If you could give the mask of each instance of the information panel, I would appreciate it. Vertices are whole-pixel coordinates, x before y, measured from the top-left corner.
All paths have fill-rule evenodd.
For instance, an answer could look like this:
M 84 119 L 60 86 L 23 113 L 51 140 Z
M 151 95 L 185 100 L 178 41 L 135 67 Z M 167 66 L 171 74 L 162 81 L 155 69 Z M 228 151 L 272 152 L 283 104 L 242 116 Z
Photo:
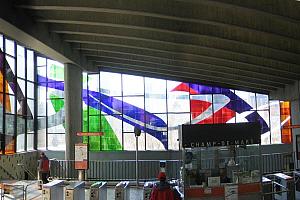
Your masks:
M 78 143 L 76 144 L 75 145 L 75 169 L 80 170 L 84 170 L 88 169 L 88 144 Z
M 242 145 L 259 144 L 261 136 L 261 128 L 260 123 L 247 122 L 249 123 L 224 124 L 201 124 L 181 125 L 180 134 L 180 138 L 183 148 L 211 147 L 216 146 Z

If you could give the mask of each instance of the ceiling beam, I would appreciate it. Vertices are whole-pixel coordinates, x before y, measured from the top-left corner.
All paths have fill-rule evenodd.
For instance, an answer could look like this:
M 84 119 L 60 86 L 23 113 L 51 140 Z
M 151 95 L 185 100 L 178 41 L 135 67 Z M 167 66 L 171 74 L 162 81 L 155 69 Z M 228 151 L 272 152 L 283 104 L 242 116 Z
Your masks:
M 153 56 L 128 53 L 114 51 L 100 50 L 96 52 L 92 51 L 82 51 L 90 60 L 91 56 L 93 60 L 94 59 L 99 57 L 99 60 L 103 56 L 113 57 L 141 61 L 146 61 L 156 63 L 158 67 L 162 65 L 167 65 L 171 67 L 182 67 L 183 69 L 200 70 L 206 72 L 210 72 L 214 73 L 214 72 L 223 74 L 225 76 L 231 76 L 236 73 L 235 78 L 242 79 L 244 78 L 254 82 L 264 80 L 262 81 L 268 82 L 272 84 L 277 84 L 283 87 L 287 84 L 293 83 L 293 81 L 280 78 L 280 76 L 271 78 L 268 74 L 262 73 L 253 73 L 250 71 L 245 71 L 233 68 L 207 63 L 195 62 L 188 60 L 182 60 L 177 58 L 165 58 Z
M 151 31 L 160 34 L 175 34 L 179 36 L 192 37 L 194 38 L 203 39 L 208 37 L 212 39 L 218 38 L 220 40 L 230 41 L 239 44 L 247 44 L 257 46 L 261 46 L 283 51 L 300 54 L 300 41 L 287 36 L 283 36 L 241 27 L 228 24 L 194 23 L 181 22 L 179 21 L 145 17 L 141 16 L 137 17 L 132 15 L 125 15 L 106 13 L 92 13 L 85 12 L 59 11 L 51 12 L 53 11 L 36 11 L 35 14 L 41 18 L 37 17 L 37 21 L 50 23 L 73 24 L 81 25 L 104 26 L 108 26 L 118 28 L 128 28 L 132 30 L 145 31 Z
M 1 2 L 0 11 L 0 29 L 2 33 L 14 39 L 28 47 L 33 49 L 48 57 L 63 63 L 72 63 L 85 69 L 93 67 L 83 56 L 79 54 L 78 50 L 73 50 L 68 42 L 64 42 L 58 34 L 50 32 L 47 25 L 34 22 L 23 10 L 14 8 L 12 4 L 13 1 L 5 0 Z
M 268 87 L 259 85 L 254 83 L 248 84 L 240 81 L 229 83 L 227 79 L 223 79 L 223 78 L 216 80 L 215 77 L 208 76 L 204 76 L 201 74 L 194 74 L 191 72 L 178 72 L 170 73 L 170 70 L 155 69 L 139 65 L 139 68 L 137 68 L 137 65 L 129 64 L 119 63 L 104 61 L 100 62 L 100 61 L 95 64 L 100 67 L 100 70 L 107 71 L 112 71 L 120 73 L 120 72 L 124 73 L 135 74 L 152 77 L 162 78 L 164 79 L 168 78 L 172 80 L 175 80 L 187 82 L 194 82 L 228 88 L 232 89 L 236 89 L 248 91 L 267 93 L 277 89 L 276 87 Z
M 280 84 L 268 83 L 267 82 L 262 80 L 258 80 L 254 81 L 249 78 L 243 77 L 243 80 L 239 79 L 238 75 L 233 73 L 230 77 L 229 75 L 224 76 L 224 73 L 218 72 L 214 72 L 206 71 L 201 69 L 193 68 L 192 69 L 184 66 L 178 66 L 163 64 L 159 64 L 159 66 L 156 62 L 146 61 L 142 61 L 131 59 L 122 58 L 118 58 L 106 56 L 102 56 L 97 59 L 90 59 L 93 61 L 97 63 L 109 62 L 110 63 L 120 64 L 120 66 L 127 65 L 135 66 L 139 66 L 148 67 L 148 70 L 153 70 L 154 71 L 159 70 L 163 70 L 167 73 L 165 74 L 172 73 L 173 70 L 175 74 L 180 72 L 185 73 L 189 73 L 191 77 L 192 76 L 197 76 L 200 74 L 203 76 L 210 77 L 212 81 L 213 80 L 226 80 L 228 84 L 235 83 L 240 83 L 252 85 L 259 85 L 260 87 L 264 86 L 264 87 L 276 89 L 281 88 L 285 85 Z

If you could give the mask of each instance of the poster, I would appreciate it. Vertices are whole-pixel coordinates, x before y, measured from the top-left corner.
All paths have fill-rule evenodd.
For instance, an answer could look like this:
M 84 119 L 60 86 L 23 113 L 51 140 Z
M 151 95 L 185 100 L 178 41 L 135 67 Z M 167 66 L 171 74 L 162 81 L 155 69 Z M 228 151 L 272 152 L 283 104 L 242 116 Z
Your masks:
M 84 170 L 88 169 L 88 144 L 78 143 L 79 144 L 75 144 L 75 169 L 80 170 Z

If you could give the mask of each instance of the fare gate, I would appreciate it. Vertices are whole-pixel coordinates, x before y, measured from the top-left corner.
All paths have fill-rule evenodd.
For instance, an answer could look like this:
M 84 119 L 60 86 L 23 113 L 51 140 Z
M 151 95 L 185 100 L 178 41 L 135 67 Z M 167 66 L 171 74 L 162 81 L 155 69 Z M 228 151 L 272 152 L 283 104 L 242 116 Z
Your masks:
M 65 200 L 81 200 L 85 199 L 85 190 L 84 185 L 85 187 L 85 182 L 81 181 L 76 182 L 72 183 L 66 187 L 65 192 Z
M 150 196 L 152 191 L 153 185 L 156 183 L 154 182 L 145 182 L 143 188 L 143 199 L 145 200 L 149 200 L 150 198 Z
M 107 200 L 107 182 L 97 182 L 92 185 L 91 184 L 90 191 L 90 200 Z
M 274 199 L 277 200 L 294 200 L 295 198 L 295 187 L 294 178 L 290 176 L 286 175 L 282 173 L 276 173 L 275 175 L 274 173 L 275 183 L 275 191 L 278 192 L 274 195 Z
M 115 190 L 115 200 L 130 200 L 130 192 L 129 181 L 122 181 L 116 185 Z
M 272 194 L 273 189 L 273 185 L 272 180 L 269 179 L 265 177 L 262 177 L 262 189 L 264 200 L 273 200 L 273 192 Z
M 43 185 L 42 188 L 42 200 L 63 200 L 64 190 L 64 186 L 63 188 L 64 181 L 62 180 L 55 180 L 53 181 Z

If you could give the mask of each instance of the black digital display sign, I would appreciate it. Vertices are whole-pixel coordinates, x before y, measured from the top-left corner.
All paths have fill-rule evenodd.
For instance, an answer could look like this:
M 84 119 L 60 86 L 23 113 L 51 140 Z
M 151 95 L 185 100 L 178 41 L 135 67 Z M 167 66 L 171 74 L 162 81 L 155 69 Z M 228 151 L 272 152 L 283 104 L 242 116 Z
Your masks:
M 218 146 L 241 145 L 260 144 L 261 136 L 261 127 L 260 123 L 256 122 L 248 122 L 246 123 L 224 124 L 199 124 L 185 125 L 181 125 L 181 137 L 180 137 L 182 144 L 183 149 L 184 148 L 207 147 Z

